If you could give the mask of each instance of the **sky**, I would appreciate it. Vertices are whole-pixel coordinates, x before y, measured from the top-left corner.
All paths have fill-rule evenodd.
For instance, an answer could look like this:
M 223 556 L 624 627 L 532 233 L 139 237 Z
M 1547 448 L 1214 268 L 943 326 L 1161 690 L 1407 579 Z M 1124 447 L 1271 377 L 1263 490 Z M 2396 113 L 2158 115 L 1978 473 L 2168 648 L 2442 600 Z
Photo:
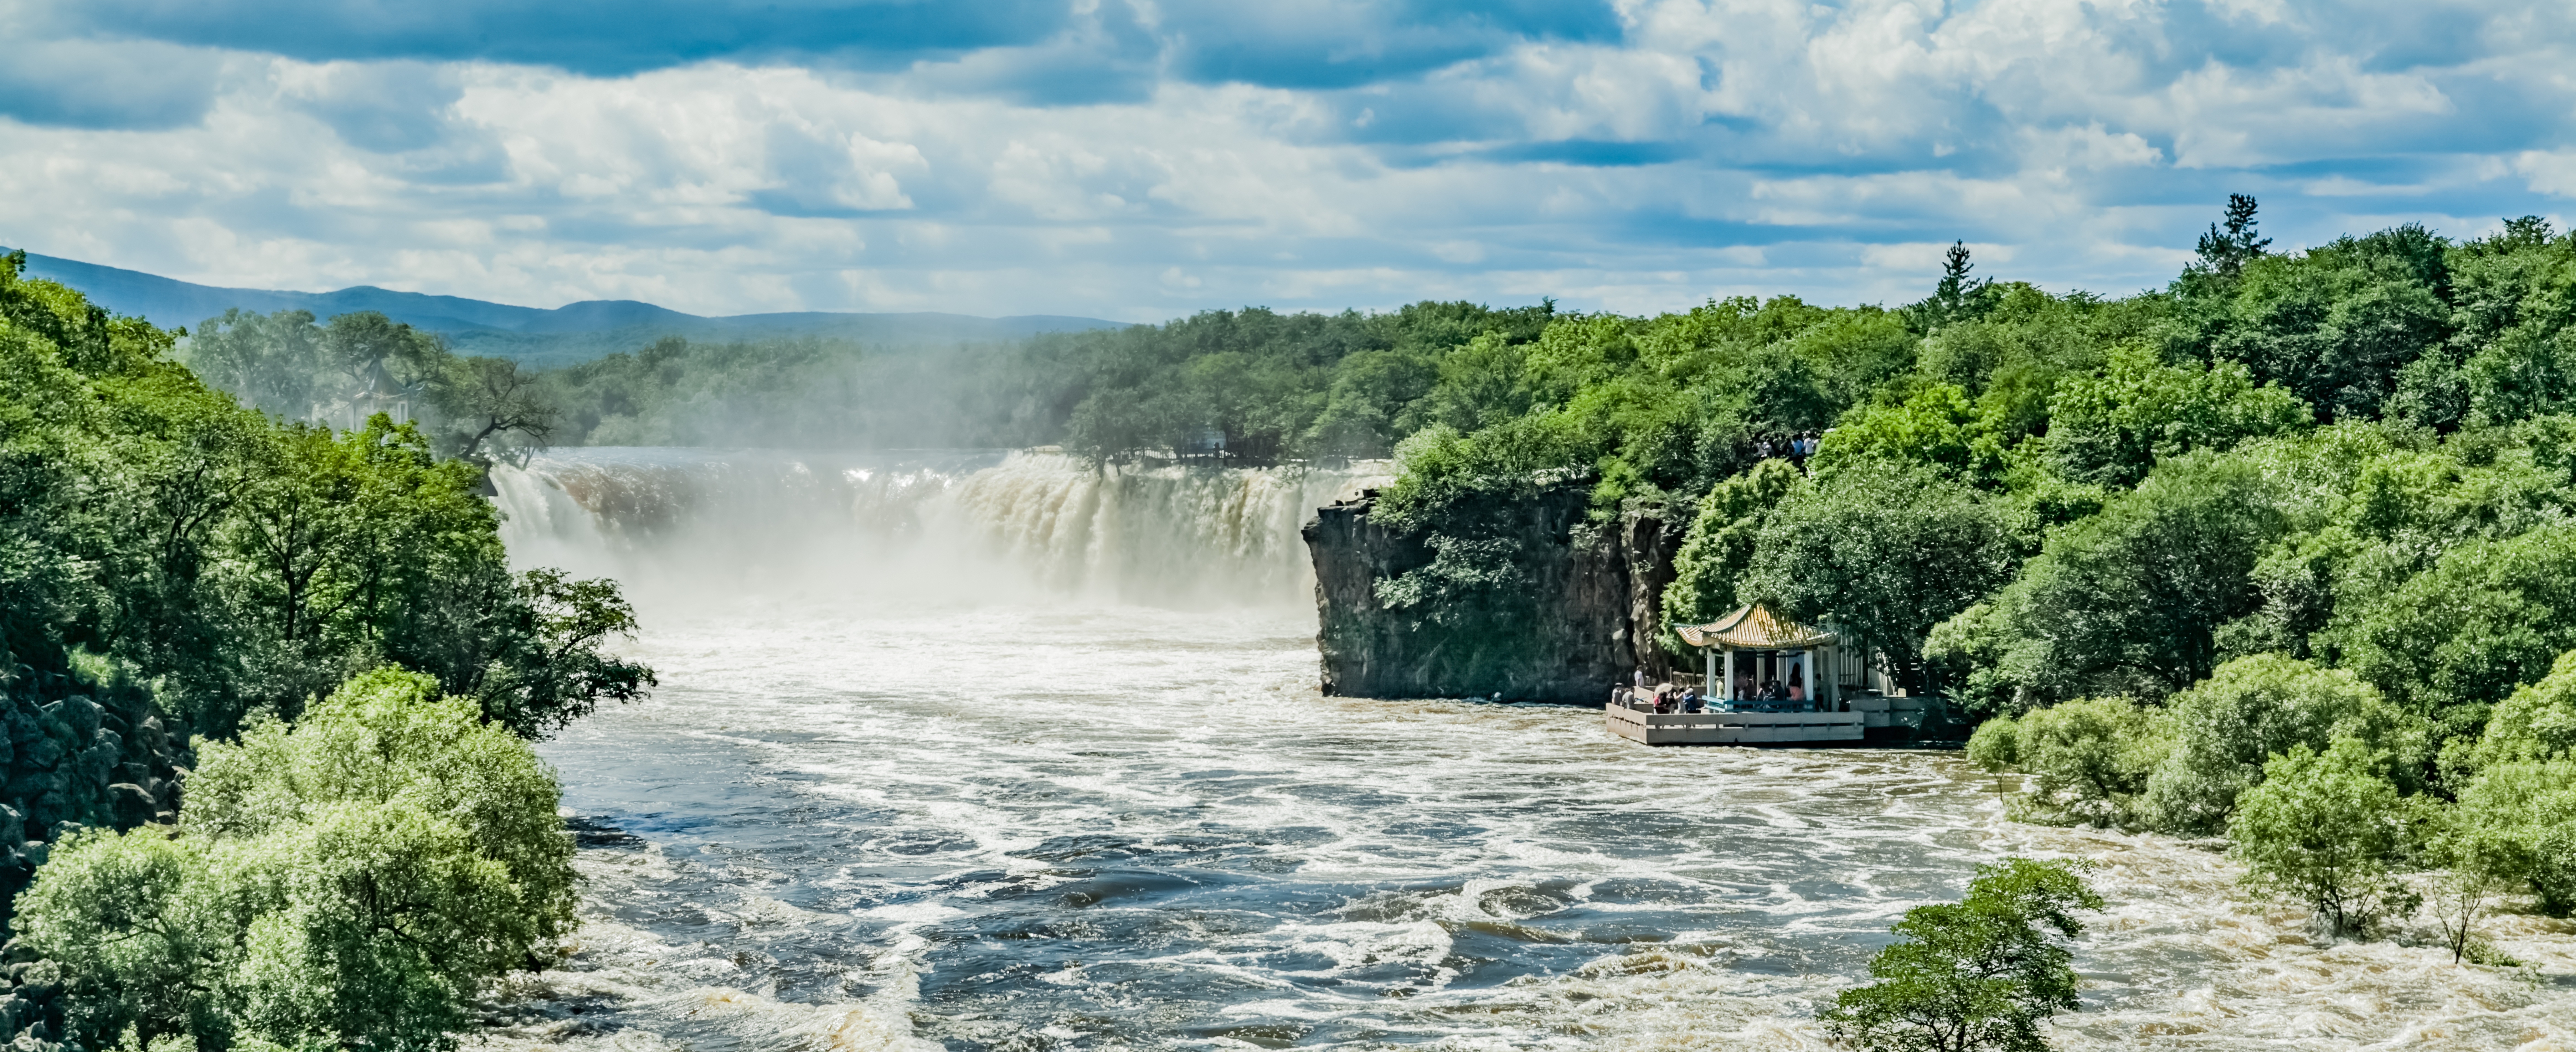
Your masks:
M 2456 238 L 2494 231 L 2504 216 L 2576 214 L 2576 4 L 2423 0 L 2022 0 L 1811 3 L 1786 0 L 1235 0 L 551 0 L 0 0 L 0 244 L 210 284 L 319 291 L 361 284 L 546 307 L 587 299 L 640 299 L 703 315 L 809 310 L 1055 313 L 1151 322 L 1210 308 L 1382 309 L 1429 297 L 1641 313 L 1684 309 L 1715 296 L 1795 294 L 1822 303 L 1907 303 L 1928 293 L 1950 242 L 1967 241 L 1982 275 L 2116 295 L 2170 281 L 2231 191 L 2256 195 L 2277 250 L 2414 221 Z

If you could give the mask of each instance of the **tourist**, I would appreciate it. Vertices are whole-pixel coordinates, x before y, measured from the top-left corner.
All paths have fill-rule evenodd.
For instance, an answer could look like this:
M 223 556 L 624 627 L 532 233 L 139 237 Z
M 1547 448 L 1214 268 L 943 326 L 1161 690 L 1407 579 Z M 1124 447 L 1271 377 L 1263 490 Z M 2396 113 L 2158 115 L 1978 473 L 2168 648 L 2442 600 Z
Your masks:
M 1687 713 L 1701 713 L 1706 711 L 1705 700 L 1695 688 L 1689 688 L 1684 691 L 1682 702 L 1682 712 Z

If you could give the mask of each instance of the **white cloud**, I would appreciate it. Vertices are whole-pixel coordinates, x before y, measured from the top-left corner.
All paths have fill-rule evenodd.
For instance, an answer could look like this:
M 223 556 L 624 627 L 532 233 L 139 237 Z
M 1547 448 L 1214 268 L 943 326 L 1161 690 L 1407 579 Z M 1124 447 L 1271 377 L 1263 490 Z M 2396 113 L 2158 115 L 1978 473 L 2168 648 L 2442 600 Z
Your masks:
M 364 283 L 538 304 L 623 296 L 708 314 L 791 309 L 935 309 L 987 314 L 1051 312 L 1146 320 L 1211 306 L 1384 307 L 1429 295 L 1517 302 L 1555 293 L 1571 307 L 1679 308 L 1714 294 L 1791 292 L 1831 301 L 1912 299 L 1928 287 L 1953 238 L 1976 245 L 1981 274 L 2119 291 L 2163 282 L 2231 189 L 2263 197 L 2267 230 L 2292 245 L 2398 215 L 2516 215 L 2576 191 L 2576 27 L 2538 15 L 2439 9 L 2471 26 L 2451 52 L 2393 61 L 2424 32 L 2374 29 L 2411 9 L 2147 0 L 1859 0 L 1836 8 L 1784 0 L 1624 0 L 1624 38 L 1536 37 L 1413 74 L 1298 88 L 1158 75 L 1089 8 L 1058 39 L 876 72 L 715 60 L 608 77 L 483 61 L 295 60 L 197 48 L 182 56 L 214 84 L 198 121 L 111 129 L 0 119 L 0 243 L 218 284 L 318 289 Z M 988 87 L 1034 69 L 1073 84 L 1086 55 L 1126 47 L 1101 77 L 1145 75 L 1144 87 L 1052 98 L 1025 83 Z M 1148 33 L 1185 22 L 1157 9 L 1138 21 Z
M 2513 170 L 2526 177 L 2530 190 L 2559 197 L 2576 197 L 2576 150 L 2525 151 L 2513 160 Z

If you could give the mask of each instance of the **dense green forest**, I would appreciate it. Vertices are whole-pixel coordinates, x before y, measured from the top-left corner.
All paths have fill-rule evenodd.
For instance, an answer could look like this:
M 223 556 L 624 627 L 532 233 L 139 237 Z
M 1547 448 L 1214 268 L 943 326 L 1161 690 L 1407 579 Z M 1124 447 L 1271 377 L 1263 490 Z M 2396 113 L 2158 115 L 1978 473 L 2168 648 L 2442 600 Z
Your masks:
M 634 623 L 615 583 L 509 570 L 476 462 L 438 454 L 439 438 L 378 412 L 345 429 L 276 420 L 207 385 L 173 356 L 181 333 L 106 313 L 57 283 L 23 280 L 16 255 L 0 261 L 0 725 L 0 921 L 9 925 L 0 1025 L 22 1048 L 441 1047 L 478 981 L 532 958 L 569 921 L 569 844 L 554 813 L 556 786 L 526 745 L 605 701 L 631 698 L 653 683 L 652 671 L 602 651 Z M 426 344 L 375 317 L 353 316 L 319 329 L 316 349 L 357 385 L 427 364 L 460 367 L 423 383 L 461 383 L 478 367 L 422 353 Z M 231 326 L 196 347 L 199 362 L 216 363 Z M 450 451 L 475 452 L 472 431 Z
M 1960 248 L 1932 297 L 1901 309 L 1819 309 L 1790 299 L 1729 301 L 1659 318 L 1559 317 L 1534 342 L 1452 353 L 1428 398 L 1475 404 L 1475 427 L 1436 423 L 1402 441 L 1402 472 L 1379 515 L 1429 535 L 1434 561 L 1377 586 L 1391 605 L 1441 610 L 1507 608 L 1532 554 L 1491 530 L 1497 506 L 1553 488 L 1586 487 L 1596 521 L 1639 515 L 1685 525 L 1665 623 L 1699 623 L 1744 602 L 1835 626 L 1883 655 L 1898 679 L 1981 718 L 1978 757 L 2034 776 L 2023 817 L 2233 837 L 2260 888 L 2312 904 L 2346 933 L 2412 910 L 2416 894 L 2389 874 L 2438 867 L 2457 917 L 2516 887 L 2556 914 L 2576 904 L 2576 440 L 2576 239 L 2530 217 L 2461 243 L 2410 225 L 2284 253 L 2257 235 L 2253 200 L 2238 197 L 2169 287 L 2115 299 L 1977 279 Z M 1758 456 L 1811 428 L 1822 440 L 1802 466 Z M 2477 948 L 2462 919 L 2457 953 Z

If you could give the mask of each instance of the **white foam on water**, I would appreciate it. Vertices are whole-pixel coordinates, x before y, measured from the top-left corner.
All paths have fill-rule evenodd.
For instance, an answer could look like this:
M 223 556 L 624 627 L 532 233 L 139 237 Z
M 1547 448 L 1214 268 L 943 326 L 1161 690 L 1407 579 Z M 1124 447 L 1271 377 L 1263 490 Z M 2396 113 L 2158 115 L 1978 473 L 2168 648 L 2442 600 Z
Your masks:
M 2491 934 L 2541 978 L 2453 964 L 2426 938 L 2326 945 L 2295 914 L 2246 903 L 2223 856 L 2165 838 L 2022 826 L 2004 821 L 1993 781 L 1942 753 L 1647 749 L 1605 734 L 1597 710 L 1326 698 L 1316 694 L 1312 610 L 1284 603 L 1138 605 L 1137 594 L 1171 594 L 1135 555 L 1179 548 L 1174 564 L 1232 567 L 1243 597 L 1296 588 L 1287 548 L 1251 542 L 1239 493 L 1282 491 L 1278 481 L 1173 478 L 1149 501 L 1058 464 L 1023 457 L 952 475 L 914 505 L 917 524 L 969 509 L 1016 541 L 952 529 L 981 562 L 930 568 L 922 530 L 837 522 L 848 544 L 875 553 L 806 582 L 743 564 L 762 548 L 718 539 L 692 550 L 695 527 L 545 520 L 544 536 L 605 563 L 642 558 L 680 586 L 638 589 L 647 634 L 634 648 L 665 680 L 652 700 L 603 712 L 542 749 L 562 769 L 574 813 L 634 836 L 584 849 L 587 925 L 568 965 L 496 995 L 487 1043 L 513 1047 L 1078 1049 L 1408 1044 L 1437 1048 L 1826 1048 L 1813 1012 L 1853 983 L 1905 908 L 1958 897 L 1974 864 L 2012 853 L 2091 859 L 2110 906 L 2078 949 L 2087 1006 L 2054 1027 L 2060 1049 L 2556 1049 L 2576 1044 L 2576 927 L 2538 917 L 2499 917 Z M 503 484 L 517 528 L 561 512 L 532 474 Z M 1175 528 L 1100 508 L 1124 500 L 1219 521 Z

